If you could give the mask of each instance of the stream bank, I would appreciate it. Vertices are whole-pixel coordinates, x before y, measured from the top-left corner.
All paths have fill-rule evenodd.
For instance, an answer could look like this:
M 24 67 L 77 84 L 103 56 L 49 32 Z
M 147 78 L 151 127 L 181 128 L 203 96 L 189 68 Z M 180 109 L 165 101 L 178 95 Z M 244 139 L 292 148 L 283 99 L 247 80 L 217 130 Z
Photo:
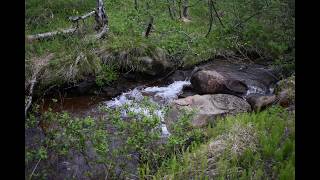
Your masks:
M 57 102 L 50 104 L 53 100 L 49 99 L 43 103 L 43 111 L 54 103 L 56 107 L 54 111 L 65 111 L 69 112 L 74 116 L 84 117 L 88 116 L 97 119 L 105 115 L 98 108 L 104 106 L 108 108 L 119 108 L 123 106 L 128 106 L 131 112 L 141 113 L 147 116 L 152 112 L 147 108 L 140 107 L 139 102 L 148 96 L 154 103 L 158 104 L 156 111 L 153 111 L 151 115 L 159 117 L 161 121 L 160 127 L 161 137 L 165 139 L 170 136 L 170 125 L 176 120 L 181 110 L 180 107 L 175 109 L 175 107 L 181 106 L 189 108 L 199 108 L 200 112 L 196 118 L 192 120 L 193 127 L 205 126 L 208 122 L 213 120 L 217 117 L 240 112 L 248 112 L 254 109 L 254 105 L 248 103 L 247 99 L 253 95 L 260 97 L 273 95 L 278 79 L 278 75 L 268 68 L 261 65 L 246 65 L 234 63 L 224 60 L 215 60 L 202 64 L 193 69 L 185 70 L 177 70 L 170 76 L 160 81 L 154 80 L 144 81 L 137 81 L 127 80 L 120 81 L 116 86 L 106 88 L 109 93 L 113 89 L 118 92 L 112 97 L 105 93 L 105 96 L 79 96 L 63 98 Z M 71 160 L 67 160 L 65 164 L 67 171 L 58 168 L 55 173 L 61 174 L 62 177 L 68 173 L 75 177 L 82 177 L 84 172 L 88 168 L 81 155 L 73 155 Z M 126 161 L 129 165 L 130 173 L 136 174 L 138 165 L 138 155 L 136 158 Z M 119 147 L 120 141 L 114 135 L 110 149 Z M 34 136 L 39 136 L 39 134 L 28 131 L 28 142 L 31 143 Z M 163 109 L 170 106 L 174 111 L 167 117 Z M 99 177 L 99 169 L 104 167 L 96 167 L 94 177 Z M 128 111 L 121 111 L 121 117 L 126 119 Z M 273 104 L 275 101 L 262 105 L 265 107 Z M 118 175 L 122 171 L 118 168 Z

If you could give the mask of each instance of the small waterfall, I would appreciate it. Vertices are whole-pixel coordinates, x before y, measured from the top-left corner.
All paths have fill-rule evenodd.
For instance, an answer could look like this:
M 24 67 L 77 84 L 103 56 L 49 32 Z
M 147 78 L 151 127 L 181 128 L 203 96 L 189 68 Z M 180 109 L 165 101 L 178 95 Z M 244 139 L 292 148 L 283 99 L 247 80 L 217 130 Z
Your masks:
M 162 136 L 165 137 L 169 136 L 170 134 L 164 121 L 164 106 L 173 100 L 177 99 L 179 94 L 182 93 L 183 87 L 191 85 L 190 81 L 176 81 L 171 84 L 167 86 L 161 87 L 156 86 L 154 87 L 148 87 L 141 90 L 136 88 L 127 92 L 121 94 L 120 96 L 116 97 L 109 101 L 106 101 L 105 104 L 107 107 L 112 108 L 121 107 L 125 105 L 129 105 L 128 111 L 137 113 L 141 113 L 146 116 L 150 116 L 154 115 L 160 118 L 162 125 L 161 123 Z M 141 107 L 139 103 L 143 100 L 144 96 L 149 96 L 153 102 L 155 102 L 159 106 L 156 111 L 152 112 L 146 107 Z M 121 113 L 123 117 L 127 116 L 127 111 L 122 111 Z
M 183 87 L 191 85 L 190 81 L 176 81 L 166 87 L 157 87 L 159 86 L 153 87 L 149 87 L 144 89 L 143 92 L 151 93 L 155 93 L 154 97 L 157 97 L 163 100 L 167 103 L 178 98 L 178 95 L 182 92 L 183 88 Z
M 266 91 L 260 88 L 261 87 L 253 86 L 248 86 L 248 89 L 245 96 L 247 96 L 251 94 L 262 94 L 262 95 L 266 94 Z

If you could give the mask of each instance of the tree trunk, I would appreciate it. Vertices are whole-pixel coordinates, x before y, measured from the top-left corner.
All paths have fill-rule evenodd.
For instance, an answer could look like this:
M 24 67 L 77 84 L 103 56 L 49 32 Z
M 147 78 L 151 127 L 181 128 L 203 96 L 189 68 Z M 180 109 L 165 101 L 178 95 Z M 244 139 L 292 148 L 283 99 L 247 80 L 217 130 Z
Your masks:
M 189 15 L 189 0 L 183 0 L 182 15 L 184 18 L 188 19 Z
M 108 26 L 108 18 L 106 14 L 104 5 L 103 0 L 97 0 L 96 17 L 95 15 L 96 24 L 96 28 L 94 28 L 98 31 L 101 31 L 99 30 L 104 29 L 104 26 Z

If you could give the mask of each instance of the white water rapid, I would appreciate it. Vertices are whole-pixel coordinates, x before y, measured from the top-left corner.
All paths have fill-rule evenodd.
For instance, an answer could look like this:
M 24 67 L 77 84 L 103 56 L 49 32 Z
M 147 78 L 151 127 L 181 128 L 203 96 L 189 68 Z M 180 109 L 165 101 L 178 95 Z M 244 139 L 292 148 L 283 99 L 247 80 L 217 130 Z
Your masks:
M 190 81 L 176 81 L 171 84 L 167 86 L 161 87 L 156 86 L 154 87 L 148 87 L 141 90 L 136 88 L 127 92 L 121 94 L 120 96 L 116 97 L 109 101 L 105 102 L 106 106 L 110 108 L 114 108 L 121 107 L 125 105 L 129 106 L 128 110 L 132 112 L 145 114 L 143 115 L 147 116 L 151 116 L 153 115 L 159 117 L 161 121 L 162 136 L 166 137 L 170 135 L 170 134 L 164 121 L 164 109 L 163 111 L 164 106 L 173 100 L 177 99 L 180 93 L 182 93 L 183 87 L 191 85 Z M 148 107 L 144 107 L 139 104 L 144 98 L 146 96 L 151 97 L 152 101 L 159 105 L 157 110 L 151 112 Z M 123 117 L 127 117 L 127 111 L 124 110 L 121 112 Z

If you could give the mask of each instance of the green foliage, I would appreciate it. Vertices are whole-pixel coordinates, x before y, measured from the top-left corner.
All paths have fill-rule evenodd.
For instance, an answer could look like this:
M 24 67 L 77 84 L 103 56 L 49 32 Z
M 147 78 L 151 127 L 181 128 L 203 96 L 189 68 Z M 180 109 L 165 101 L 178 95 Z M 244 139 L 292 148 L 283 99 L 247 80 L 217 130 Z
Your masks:
M 104 64 L 102 64 L 102 68 L 100 72 L 100 73 L 97 74 L 96 79 L 96 84 L 101 87 L 102 86 L 107 85 L 111 82 L 117 79 L 118 76 L 113 66 L 109 66 Z
M 214 127 L 209 127 L 207 130 L 211 137 L 210 142 L 226 142 L 227 148 L 220 154 L 216 154 L 213 159 L 208 159 L 208 153 L 213 153 L 208 150 L 208 144 L 203 144 L 189 151 L 182 153 L 171 158 L 159 168 L 154 178 L 159 179 L 166 177 L 178 178 L 179 177 L 195 177 L 199 176 L 194 172 L 202 172 L 202 176 L 218 179 L 259 179 L 263 178 L 278 179 L 295 179 L 295 124 L 293 114 L 289 114 L 280 107 L 273 107 L 259 113 L 243 114 L 233 117 L 229 117 L 219 120 Z M 234 141 L 233 133 L 240 131 L 239 127 L 252 127 L 256 133 L 252 133 L 257 139 L 255 148 L 249 146 L 245 146 L 241 153 L 232 154 L 232 147 L 237 142 L 237 147 L 241 149 L 241 145 L 242 141 Z M 204 164 L 203 168 L 199 168 L 199 162 Z M 223 140 L 221 137 L 231 137 Z M 213 161 L 216 166 L 211 166 Z M 179 156 L 181 160 L 177 162 Z M 209 172 L 215 172 L 214 175 Z M 179 174 L 183 174 L 183 176 L 178 176 Z M 238 131 L 233 130 L 235 127 Z M 237 126 L 236 124 L 242 125 Z
M 107 132 L 104 127 L 95 120 L 90 117 L 88 117 L 81 119 L 77 118 L 73 118 L 67 113 L 56 113 L 49 110 L 43 114 L 40 118 L 41 119 L 40 126 L 42 130 L 46 135 L 44 140 L 36 142 L 31 146 L 26 146 L 26 157 L 25 161 L 27 166 L 41 159 L 43 162 L 41 167 L 39 167 L 39 171 L 40 175 L 44 171 L 48 170 L 56 167 L 50 167 L 50 159 L 51 159 L 57 156 L 59 157 L 63 157 L 72 159 L 74 157 L 70 157 L 70 153 L 78 153 L 83 154 L 86 159 L 87 153 L 89 148 L 91 148 L 96 152 L 97 156 L 97 160 L 91 160 L 87 157 L 88 164 L 93 163 L 98 163 L 107 164 L 107 152 L 109 151 L 108 144 L 108 136 Z M 88 142 L 92 143 L 92 147 L 88 146 Z
M 148 178 L 161 179 L 165 177 L 176 178 L 190 177 L 206 179 L 214 178 L 219 179 L 259 179 L 265 177 L 280 179 L 294 179 L 295 159 L 295 129 L 294 114 L 290 114 L 280 107 L 273 107 L 259 113 L 246 113 L 219 119 L 214 124 L 210 124 L 207 129 L 194 129 L 190 123 L 194 112 L 184 112 L 170 129 L 171 134 L 167 142 L 163 142 L 161 136 L 161 120 L 156 111 L 162 108 L 145 97 L 142 101 L 136 102 L 114 109 L 101 107 L 102 112 L 107 112 L 106 118 L 95 120 L 89 117 L 81 119 L 71 117 L 66 113 L 54 113 L 50 111 L 43 114 L 41 123 L 46 133 L 46 139 L 36 148 L 26 148 L 26 165 L 41 159 L 46 162 L 53 154 L 68 157 L 70 148 L 84 154 L 89 148 L 86 142 L 90 142 L 98 156 L 95 161 L 87 159 L 88 163 L 104 163 L 108 169 L 110 178 L 114 178 L 113 170 L 117 167 L 126 170 L 126 163 L 119 163 L 117 157 L 125 157 L 125 162 L 133 158 L 132 153 L 138 153 L 139 170 L 139 178 Z M 108 143 L 112 139 L 105 128 L 107 121 L 113 128 L 112 136 L 121 141 L 121 146 L 109 148 Z M 209 143 L 217 142 L 221 146 L 215 146 L 213 151 L 208 148 Z M 127 176 L 123 170 L 123 176 Z M 221 151 L 215 149 L 223 148 Z M 48 169 L 43 167 L 42 171 Z
M 258 53 L 263 57 L 278 61 L 282 64 L 288 64 L 288 71 L 292 71 L 295 57 L 294 47 L 295 37 L 294 24 L 295 26 L 294 1 L 282 0 L 277 1 L 271 0 L 264 1 L 260 0 L 236 0 L 216 1 L 215 5 L 219 13 L 224 26 L 223 28 L 215 15 L 211 33 L 208 37 L 204 37 L 208 30 L 209 15 L 208 4 L 204 1 L 190 0 L 190 10 L 191 22 L 185 23 L 178 19 L 171 20 L 168 11 L 168 5 L 166 1 L 139 0 L 138 11 L 134 7 L 134 1 L 104 1 L 109 20 L 109 33 L 105 40 L 92 42 L 86 40 L 85 36 L 94 32 L 94 18 L 85 19 L 84 31 L 79 35 L 63 37 L 58 36 L 51 40 L 47 40 L 26 44 L 26 55 L 28 60 L 53 51 L 61 60 L 56 61 L 58 67 L 49 67 L 56 70 L 46 75 L 59 74 L 54 77 L 45 79 L 44 81 L 51 81 L 51 84 L 68 81 L 68 79 L 58 78 L 63 76 L 57 72 L 66 71 L 64 61 L 73 62 L 81 51 L 87 55 L 98 49 L 114 52 L 128 51 L 133 48 L 153 45 L 165 49 L 173 57 L 189 66 L 212 57 L 218 54 L 223 54 L 227 51 L 241 51 L 244 55 L 253 52 Z M 78 0 L 72 1 L 50 1 L 28 0 L 26 4 L 26 34 L 32 34 L 51 31 L 72 26 L 66 17 L 84 14 L 95 7 L 95 2 Z M 154 26 L 149 38 L 142 37 L 150 17 L 154 16 Z M 98 69 L 89 72 L 94 74 Z
M 190 124 L 190 119 L 194 113 L 189 113 L 185 112 L 173 126 L 171 134 L 165 143 L 164 140 L 161 136 L 161 120 L 157 111 L 166 111 L 166 108 L 162 108 L 147 98 L 145 98 L 139 102 L 132 102 L 129 106 L 128 104 L 115 109 L 110 109 L 105 107 L 101 107 L 101 110 L 108 113 L 108 120 L 116 130 L 115 132 L 118 138 L 120 138 L 123 143 L 119 148 L 113 150 L 113 154 L 115 157 L 126 156 L 134 152 L 139 154 L 139 170 L 138 168 L 140 178 L 144 178 L 154 174 L 157 169 L 170 157 L 177 155 L 186 150 L 204 141 L 204 135 L 202 131 L 198 129 L 193 129 Z M 126 119 L 122 116 L 126 114 Z

